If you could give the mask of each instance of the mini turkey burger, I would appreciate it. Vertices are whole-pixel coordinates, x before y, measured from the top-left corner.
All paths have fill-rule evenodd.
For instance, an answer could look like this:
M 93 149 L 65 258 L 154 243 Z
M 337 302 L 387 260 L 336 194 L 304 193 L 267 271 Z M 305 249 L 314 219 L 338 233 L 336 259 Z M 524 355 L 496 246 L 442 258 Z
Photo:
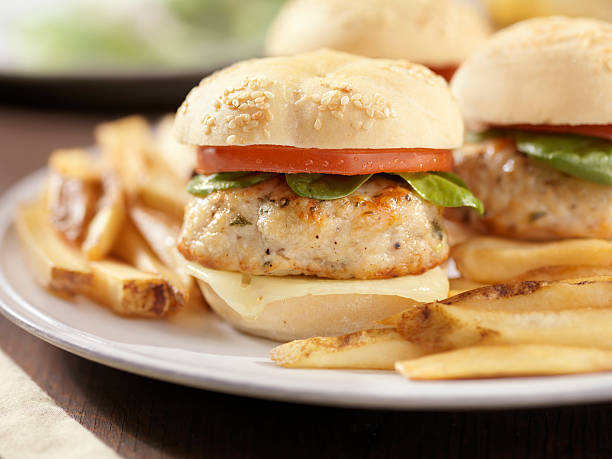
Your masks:
M 452 83 L 452 90 L 464 115 L 468 129 L 477 132 L 471 136 L 473 142 L 462 149 L 456 158 L 456 171 L 483 201 L 487 210 L 484 218 L 466 214 L 465 219 L 483 231 L 515 239 L 544 240 L 583 238 L 612 239 L 612 25 L 598 20 L 551 17 L 524 21 L 498 33 L 459 69 Z
M 449 80 L 459 65 L 483 43 L 491 32 L 490 26 L 474 7 L 457 0 L 289 0 L 284 6 L 268 31 L 265 47 L 266 55 L 289 55 L 325 47 L 375 58 L 404 59 L 425 65 Z
M 237 328 L 252 334 L 280 340 L 339 334 L 376 326 L 376 321 L 405 309 L 414 301 L 431 301 L 447 297 L 448 281 L 442 266 L 450 252 L 442 221 L 442 206 L 482 206 L 462 182 L 448 172 L 452 166 L 452 149 L 462 145 L 463 121 L 444 80 L 426 68 L 406 61 L 377 60 L 326 50 L 301 55 L 250 60 L 233 65 L 206 78 L 191 91 L 177 113 L 174 130 L 181 142 L 198 147 L 197 173 L 187 188 L 194 197 L 187 207 L 179 246 L 212 309 Z

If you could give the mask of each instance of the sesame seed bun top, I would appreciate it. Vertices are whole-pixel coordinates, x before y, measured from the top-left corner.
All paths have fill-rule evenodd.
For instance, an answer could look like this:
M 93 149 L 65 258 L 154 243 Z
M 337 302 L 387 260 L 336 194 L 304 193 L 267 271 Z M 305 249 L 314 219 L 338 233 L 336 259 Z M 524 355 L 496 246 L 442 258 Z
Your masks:
M 175 122 L 175 133 L 181 142 L 192 145 L 231 145 L 270 144 L 309 148 L 454 148 L 462 145 L 463 125 L 459 111 L 444 80 L 425 67 L 400 60 L 371 59 L 328 50 L 319 51 L 290 57 L 279 57 L 249 60 L 231 66 L 204 79 L 189 94 L 178 110 Z
M 496 34 L 458 70 L 451 84 L 453 93 L 469 126 L 521 124 L 579 125 L 586 124 L 612 124 L 612 24 L 592 19 L 573 19 L 562 17 L 532 19 L 518 23 Z
M 399 59 L 405 59 L 433 67 L 456 66 L 468 57 L 489 35 L 490 27 L 481 15 L 471 6 L 455 0 L 292 0 L 287 2 L 268 31 L 265 49 L 266 55 L 287 55 L 310 51 L 324 47 L 371 57 Z

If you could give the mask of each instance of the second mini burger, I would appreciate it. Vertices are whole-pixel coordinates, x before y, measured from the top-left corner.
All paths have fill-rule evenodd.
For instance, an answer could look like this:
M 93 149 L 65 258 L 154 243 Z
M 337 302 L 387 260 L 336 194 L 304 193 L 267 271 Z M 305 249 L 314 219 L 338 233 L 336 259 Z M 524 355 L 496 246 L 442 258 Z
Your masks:
M 283 340 L 344 333 L 375 326 L 375 321 L 405 309 L 411 301 L 431 301 L 447 297 L 448 283 L 442 264 L 447 260 L 449 248 L 441 217 L 443 206 L 469 206 L 482 211 L 482 205 L 458 178 L 448 172 L 452 167 L 452 149 L 462 145 L 464 124 L 444 80 L 423 66 L 401 61 L 373 59 L 324 50 L 296 56 L 259 59 L 236 64 L 205 79 L 190 93 L 176 115 L 175 130 L 180 142 L 198 147 L 198 175 L 190 182 L 189 191 L 195 196 L 186 211 L 179 248 L 190 263 L 190 271 L 200 280 L 204 295 L 213 309 L 237 328 L 258 335 Z

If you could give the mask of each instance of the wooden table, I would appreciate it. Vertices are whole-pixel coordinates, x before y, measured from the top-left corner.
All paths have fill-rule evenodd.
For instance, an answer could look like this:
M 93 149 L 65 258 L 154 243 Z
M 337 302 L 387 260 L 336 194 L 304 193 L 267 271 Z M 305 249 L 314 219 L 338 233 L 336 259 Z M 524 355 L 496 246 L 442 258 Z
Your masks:
M 29 335 L 0 317 L 0 346 L 67 412 L 124 457 L 162 457 L 373 457 L 494 457 L 498 458 L 551 457 L 612 457 L 612 404 L 532 410 L 475 412 L 393 412 L 326 408 L 265 401 L 225 395 L 178 386 L 141 377 L 102 366 L 64 352 Z M 86 146 L 92 142 L 91 130 L 94 124 L 118 114 L 56 112 L 21 108 L 0 107 L 0 191 L 43 164 L 50 150 L 62 146 Z

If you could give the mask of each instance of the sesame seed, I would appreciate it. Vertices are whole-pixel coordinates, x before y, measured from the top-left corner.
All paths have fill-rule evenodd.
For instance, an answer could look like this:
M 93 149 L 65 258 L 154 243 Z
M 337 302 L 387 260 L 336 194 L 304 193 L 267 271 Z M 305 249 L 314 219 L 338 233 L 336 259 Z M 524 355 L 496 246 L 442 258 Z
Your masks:
M 340 102 L 342 106 L 343 104 L 343 106 L 348 104 L 350 100 L 348 96 L 343 96 Z
M 229 144 L 236 144 L 238 139 L 236 135 L 229 135 L 226 139 L 226 143 Z
M 314 123 L 314 126 L 313 126 L 315 130 L 320 130 L 322 127 L 322 123 L 320 118 L 317 118 Z

